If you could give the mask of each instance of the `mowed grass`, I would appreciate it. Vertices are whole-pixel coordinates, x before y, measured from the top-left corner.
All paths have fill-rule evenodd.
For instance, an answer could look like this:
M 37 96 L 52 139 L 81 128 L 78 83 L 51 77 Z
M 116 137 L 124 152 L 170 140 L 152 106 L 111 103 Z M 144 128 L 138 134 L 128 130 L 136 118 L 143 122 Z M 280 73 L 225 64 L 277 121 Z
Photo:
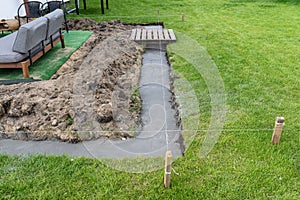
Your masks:
M 95 159 L 45 156 L 25 156 L 13 157 L 4 155 L 0 156 L 0 199 L 60 199 L 64 198 L 75 199 L 298 199 L 300 195 L 300 165 L 299 161 L 300 131 L 299 115 L 300 107 L 300 35 L 300 4 L 294 0 L 204 0 L 200 1 L 194 0 L 185 1 L 173 0 L 158 1 L 142 0 L 137 1 L 121 0 L 110 1 L 110 9 L 105 11 L 105 15 L 100 15 L 100 5 L 98 0 L 88 0 L 86 11 L 80 9 L 80 16 L 68 15 L 72 17 L 87 17 L 101 21 L 119 20 L 132 23 L 154 22 L 163 21 L 166 27 L 182 33 L 197 41 L 199 45 L 205 48 L 218 68 L 224 82 L 226 98 L 226 119 L 224 128 L 216 145 L 206 158 L 200 159 L 199 152 L 209 124 L 211 108 L 209 93 L 204 80 L 194 66 L 190 64 L 183 58 L 170 52 L 175 73 L 188 80 L 198 99 L 200 113 L 198 131 L 185 156 L 176 160 L 172 165 L 179 175 L 172 174 L 172 188 L 167 190 L 162 186 L 163 170 L 136 174 L 113 170 Z M 272 130 L 276 116 L 284 116 L 286 120 L 280 145 L 271 145 Z M 184 12 L 184 23 L 182 23 L 182 12 Z M 194 48 L 193 45 L 185 48 Z

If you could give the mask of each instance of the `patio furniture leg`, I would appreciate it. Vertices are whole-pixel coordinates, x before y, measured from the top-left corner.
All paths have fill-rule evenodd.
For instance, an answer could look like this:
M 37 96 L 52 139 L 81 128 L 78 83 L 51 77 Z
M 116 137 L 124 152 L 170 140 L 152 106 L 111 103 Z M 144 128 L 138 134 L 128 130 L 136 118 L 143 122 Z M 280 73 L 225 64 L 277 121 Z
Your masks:
M 104 4 L 103 0 L 101 0 L 101 9 L 103 15 L 104 13 Z
M 76 14 L 79 15 L 79 7 L 78 2 L 79 1 L 75 0 Z
M 20 65 L 22 65 L 22 69 L 24 78 L 29 78 L 29 70 L 27 65 L 23 63 Z
M 84 8 L 85 11 L 86 9 L 86 0 L 83 0 Z
M 61 31 L 60 29 L 60 39 L 62 48 L 65 48 L 64 36 Z

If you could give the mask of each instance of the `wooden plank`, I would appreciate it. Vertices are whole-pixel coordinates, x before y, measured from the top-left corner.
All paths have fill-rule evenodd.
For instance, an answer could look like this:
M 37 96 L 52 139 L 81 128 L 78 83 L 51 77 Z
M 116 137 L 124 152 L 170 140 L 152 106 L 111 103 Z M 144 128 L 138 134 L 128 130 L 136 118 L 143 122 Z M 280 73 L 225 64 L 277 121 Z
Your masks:
M 154 40 L 158 40 L 158 35 L 157 30 L 153 30 L 153 38 Z
M 137 30 L 135 29 L 133 29 L 131 33 L 130 41 L 131 40 L 135 40 Z
M 152 36 L 152 30 L 147 30 L 147 40 L 152 40 L 153 39 Z
M 158 30 L 159 41 L 160 40 L 164 40 L 163 34 L 162 30 Z
M 29 60 L 29 64 L 24 63 L 23 65 L 22 63 L 22 70 L 24 78 L 29 78 L 30 77 L 29 72 L 29 66 L 27 65 L 30 65 L 30 61 Z
M 170 38 L 168 30 L 164 29 L 163 32 L 165 40 L 171 40 L 171 38 Z
M 172 155 L 171 151 L 167 151 L 165 157 L 165 167 L 164 180 L 164 184 L 165 188 L 169 188 L 170 187 L 171 171 L 172 166 L 171 168 L 172 160 Z
M 21 62 L 17 62 L 19 63 L 0 63 L 0 68 L 22 68 Z
M 146 40 L 147 38 L 147 32 L 144 28 L 142 31 L 142 40 Z
M 141 38 L 141 29 L 137 29 L 135 40 L 139 41 Z
M 282 130 L 284 125 L 284 117 L 277 117 L 275 121 L 275 125 L 272 137 L 272 143 L 275 144 L 279 144 L 281 135 L 282 134 Z
M 172 41 L 176 41 L 176 38 L 174 33 L 172 29 L 168 29 L 169 34 Z

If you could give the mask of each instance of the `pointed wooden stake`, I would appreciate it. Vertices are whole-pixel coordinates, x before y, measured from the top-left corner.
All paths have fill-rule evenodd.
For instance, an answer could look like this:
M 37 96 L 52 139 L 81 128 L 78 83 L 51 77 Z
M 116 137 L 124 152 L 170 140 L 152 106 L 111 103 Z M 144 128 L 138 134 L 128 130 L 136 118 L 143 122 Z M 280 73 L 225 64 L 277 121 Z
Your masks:
M 284 117 L 276 117 L 275 125 L 272 137 L 272 143 L 275 144 L 279 144 L 280 139 L 282 132 L 282 131 L 284 124 Z
M 167 151 L 166 153 L 165 160 L 165 166 L 164 181 L 165 188 L 169 188 L 170 186 L 171 170 L 172 166 L 171 168 L 172 160 L 172 155 L 171 151 Z

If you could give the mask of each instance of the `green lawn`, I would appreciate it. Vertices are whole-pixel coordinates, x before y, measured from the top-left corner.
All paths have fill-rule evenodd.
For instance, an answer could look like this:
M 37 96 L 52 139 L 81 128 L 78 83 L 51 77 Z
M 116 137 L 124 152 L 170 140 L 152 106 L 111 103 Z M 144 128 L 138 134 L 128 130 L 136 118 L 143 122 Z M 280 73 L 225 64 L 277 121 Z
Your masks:
M 101 21 L 118 20 L 134 23 L 162 21 L 167 28 L 173 28 L 180 36 L 177 45 L 181 45 L 193 54 L 179 56 L 171 47 L 168 52 L 176 74 L 188 82 L 181 90 L 192 88 L 196 97 L 196 104 L 200 112 L 199 119 L 192 115 L 183 117 L 184 127 L 190 130 L 196 127 L 198 131 L 185 156 L 176 160 L 172 165 L 179 175 L 172 174 L 172 188 L 167 190 L 162 186 L 163 170 L 143 173 L 129 173 L 115 170 L 105 166 L 100 160 L 81 158 L 74 160 L 68 157 L 27 156 L 13 157 L 0 155 L 0 198 L 15 199 L 180 199 L 298 199 L 300 195 L 300 139 L 299 135 L 300 129 L 299 119 L 300 105 L 300 35 L 300 3 L 295 0 L 195 0 L 184 1 L 176 0 L 155 1 L 151 0 L 118 0 L 110 1 L 110 9 L 105 11 L 105 15 L 100 14 L 99 0 L 87 0 L 87 10 L 80 10 L 80 16 L 70 15 L 68 17 L 88 17 Z M 209 65 L 200 62 L 209 56 L 212 60 L 210 65 L 218 68 L 220 76 L 223 80 L 226 100 L 226 120 L 218 141 L 211 152 L 204 159 L 198 156 L 209 126 L 212 108 L 210 90 L 201 70 L 208 70 Z M 286 120 L 280 145 L 271 145 L 272 130 L 276 116 L 284 116 Z M 202 49 L 203 57 L 199 56 L 197 49 Z M 185 20 L 182 24 L 181 13 L 184 12 Z M 191 43 L 181 38 L 190 38 Z M 197 108 L 186 108 L 191 110 Z

